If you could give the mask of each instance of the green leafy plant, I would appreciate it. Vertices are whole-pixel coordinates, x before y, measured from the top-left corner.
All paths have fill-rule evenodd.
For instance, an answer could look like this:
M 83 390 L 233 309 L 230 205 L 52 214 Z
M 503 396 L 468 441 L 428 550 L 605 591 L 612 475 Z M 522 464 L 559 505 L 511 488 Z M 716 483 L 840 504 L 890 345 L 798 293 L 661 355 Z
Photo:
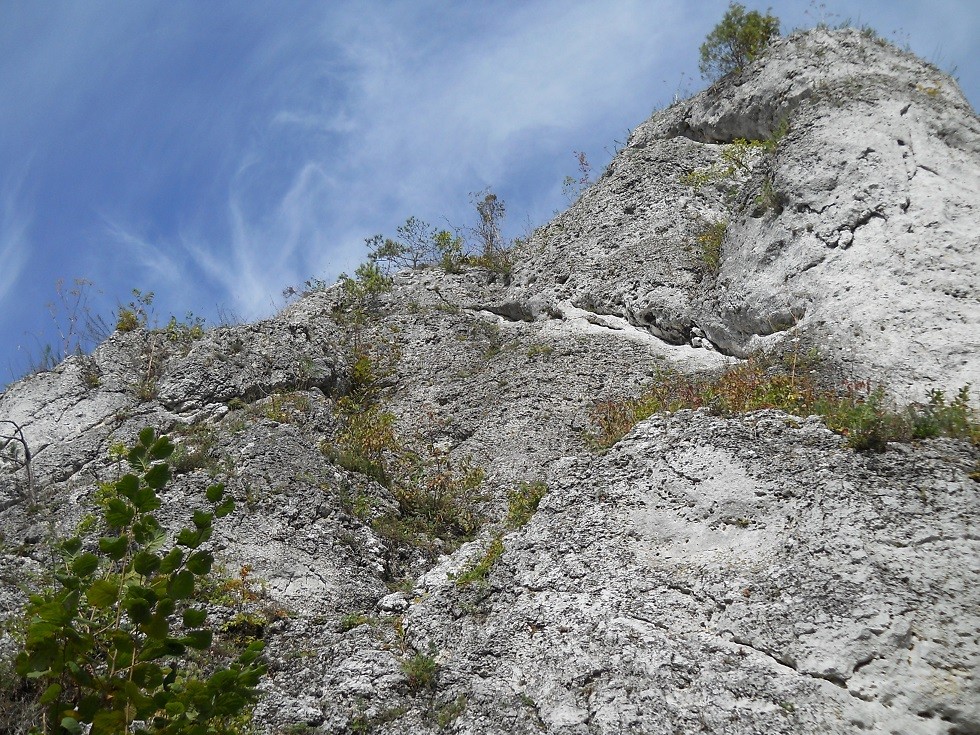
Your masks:
M 719 220 L 707 224 L 696 238 L 701 247 L 700 257 L 708 272 L 714 274 L 718 272 L 721 262 L 722 247 L 728 226 L 728 220 Z
M 700 72 L 708 81 L 715 81 L 734 71 L 740 70 L 760 56 L 771 40 L 779 35 L 780 20 L 769 13 L 763 15 L 756 11 L 746 12 L 745 6 L 733 1 L 722 19 L 709 34 L 700 48 Z
M 437 708 L 435 712 L 435 723 L 440 731 L 444 730 L 450 727 L 455 720 L 464 713 L 468 704 L 468 698 L 464 695 L 459 695 L 456 699 L 446 703 Z
M 402 662 L 401 667 L 403 673 L 406 677 L 409 689 L 415 692 L 434 691 L 436 687 L 439 667 L 433 654 L 433 650 L 428 654 L 418 652 Z
M 341 619 L 339 623 L 339 631 L 346 632 L 365 624 L 372 624 L 376 622 L 374 618 L 362 612 L 346 613 Z
M 477 224 L 470 230 L 476 241 L 477 254 L 469 258 L 470 262 L 493 273 L 509 277 L 513 268 L 513 243 L 506 241 L 503 235 L 502 226 L 506 211 L 505 203 L 490 188 L 471 194 L 471 201 L 478 215 Z
M 155 296 L 153 292 L 144 292 L 139 289 L 132 289 L 133 299 L 126 305 L 120 305 L 117 312 L 116 330 L 124 332 L 129 332 L 148 327 L 153 312 L 152 305 Z
M 721 162 L 693 170 L 680 176 L 680 183 L 692 187 L 697 193 L 703 186 L 722 185 L 729 197 L 733 197 L 738 190 L 734 187 L 737 177 L 751 174 L 753 161 L 758 157 L 758 151 L 772 153 L 779 142 L 773 142 L 769 139 L 761 140 L 750 140 L 739 138 L 724 146 L 721 152 Z
M 933 389 L 928 392 L 928 404 L 913 412 L 913 434 L 915 438 L 926 438 L 943 435 L 980 440 L 980 428 L 972 420 L 972 411 L 969 404 L 970 386 L 966 385 L 961 388 L 952 400 L 947 401 L 945 393 L 941 390 Z
M 496 535 L 483 555 L 468 565 L 454 577 L 455 584 L 461 587 L 476 583 L 485 584 L 491 571 L 504 552 L 504 545 L 501 535 Z
M 764 214 L 772 210 L 777 215 L 781 213 L 784 207 L 785 199 L 784 195 L 776 189 L 771 176 L 766 176 L 763 181 L 759 193 L 755 198 L 755 203 L 759 214 Z
M 361 263 L 355 271 L 354 278 L 342 272 L 338 279 L 341 289 L 341 299 L 338 305 L 337 315 L 345 314 L 356 326 L 363 324 L 368 318 L 377 313 L 380 306 L 382 296 L 392 290 L 393 281 L 376 262 Z
M 463 239 L 459 236 L 445 230 L 441 230 L 435 234 L 434 247 L 439 258 L 439 265 L 448 273 L 456 273 L 460 271 L 465 260 L 463 248 Z
M 508 494 L 508 512 L 506 521 L 509 528 L 516 529 L 522 527 L 528 523 L 536 511 L 541 500 L 547 494 L 548 488 L 544 482 L 538 481 L 530 483 L 522 483 Z
M 147 428 L 140 432 L 138 443 L 125 453 L 131 471 L 100 488 L 103 533 L 91 551 L 79 535 L 57 544 L 61 560 L 52 588 L 29 598 L 25 643 L 15 662 L 16 673 L 43 685 L 41 730 L 45 733 L 111 735 L 127 732 L 167 735 L 206 735 L 235 732 L 236 722 L 257 697 L 256 687 L 266 668 L 260 661 L 261 641 L 252 642 L 230 666 L 204 676 L 184 660 L 190 650 L 209 650 L 214 633 L 205 626 L 207 611 L 195 604 L 195 587 L 211 570 L 214 555 L 202 548 L 211 536 L 214 520 L 230 514 L 235 506 L 220 484 L 209 487 L 205 495 L 212 509 L 193 511 L 193 527 L 179 530 L 172 545 L 154 513 L 162 505 L 159 493 L 172 477 L 167 461 L 175 448 L 169 439 Z
M 391 266 L 415 269 L 435 261 L 438 256 L 436 247 L 437 229 L 411 215 L 405 222 L 397 228 L 397 239 L 384 238 L 380 234 L 368 240 L 369 260 Z
M 453 460 L 433 446 L 412 448 L 399 436 L 395 426 L 395 417 L 383 404 L 383 393 L 395 368 L 398 352 L 383 344 L 361 344 L 354 348 L 350 356 L 351 384 L 347 394 L 336 401 L 333 412 L 338 424 L 334 436 L 322 445 L 323 453 L 345 469 L 363 474 L 389 489 L 398 504 L 398 514 L 386 514 L 370 519 L 374 530 L 397 544 L 419 548 L 429 547 L 433 538 L 452 543 L 473 536 L 482 521 L 478 508 L 480 497 L 478 490 L 484 479 L 484 471 L 465 460 Z M 367 508 L 358 515 L 370 516 Z
M 164 330 L 167 340 L 171 342 L 185 342 L 199 339 L 204 336 L 205 324 L 205 318 L 196 316 L 191 312 L 187 312 L 183 320 L 179 320 L 172 314 Z

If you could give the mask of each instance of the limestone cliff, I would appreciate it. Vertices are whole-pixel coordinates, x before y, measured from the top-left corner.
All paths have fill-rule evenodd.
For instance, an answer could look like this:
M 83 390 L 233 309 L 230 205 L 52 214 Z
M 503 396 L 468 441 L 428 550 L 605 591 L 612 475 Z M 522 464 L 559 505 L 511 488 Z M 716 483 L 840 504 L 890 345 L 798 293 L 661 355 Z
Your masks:
M 212 604 L 219 625 L 244 608 L 261 617 L 270 666 L 255 719 L 261 733 L 657 733 L 965 733 L 980 732 L 980 621 L 977 447 L 951 438 L 891 445 L 881 454 L 855 452 L 818 420 L 769 410 L 728 418 L 700 410 L 653 416 L 603 454 L 586 441 L 595 401 L 633 394 L 667 368 L 686 374 L 721 370 L 760 346 L 818 346 L 833 374 L 877 379 L 912 397 L 980 380 L 979 122 L 951 79 L 913 57 L 854 31 L 816 31 L 780 40 L 756 64 L 641 124 L 598 183 L 523 246 L 508 284 L 475 267 L 453 275 L 433 267 L 400 274 L 363 321 L 352 322 L 336 289 L 311 293 L 264 323 L 212 329 L 198 340 L 142 331 L 116 334 L 92 353 L 10 386 L 0 397 L 0 419 L 20 425 L 32 452 L 32 484 L 16 462 L 0 462 L 0 615 L 16 616 L 27 581 L 47 564 L 46 539 L 74 528 L 113 469 L 107 452 L 148 424 L 174 435 L 183 448 L 161 514 L 178 523 L 214 477 L 226 483 L 240 506 L 213 542 L 230 575 L 247 564 L 257 598 Z M 378 472 L 344 459 L 341 402 L 355 390 L 366 344 L 377 364 L 374 389 L 429 481 L 480 466 L 486 477 L 466 499 L 482 521 L 473 540 L 457 548 L 458 532 L 405 543 L 404 502 Z M 506 520 L 509 498 L 522 484 L 543 483 L 549 490 L 526 525 Z M 413 683 L 409 662 L 420 658 L 434 665 L 435 680 Z M 712 260 L 706 229 L 727 221 Z

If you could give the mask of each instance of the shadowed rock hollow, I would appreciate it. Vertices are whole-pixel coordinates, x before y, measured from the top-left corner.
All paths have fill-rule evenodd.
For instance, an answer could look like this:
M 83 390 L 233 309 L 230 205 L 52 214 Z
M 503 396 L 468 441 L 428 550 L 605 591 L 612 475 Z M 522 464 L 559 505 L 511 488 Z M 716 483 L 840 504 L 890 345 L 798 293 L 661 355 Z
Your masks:
M 337 289 L 307 295 L 267 322 L 210 330 L 201 339 L 169 341 L 161 333 L 117 333 L 92 353 L 10 386 L 0 397 L 0 418 L 21 425 L 33 454 L 33 504 L 21 466 L 0 463 L 0 615 L 15 616 L 25 599 L 22 585 L 47 564 L 46 539 L 70 531 L 91 506 L 98 482 L 114 475 L 107 451 L 148 424 L 175 436 L 184 449 L 160 515 L 177 525 L 215 477 L 225 482 L 240 507 L 216 533 L 214 547 L 232 577 L 247 564 L 257 599 L 211 600 L 218 628 L 244 609 L 262 618 L 270 670 L 255 715 L 259 732 L 494 733 L 980 733 L 978 536 L 977 447 L 950 438 L 891 445 L 881 454 L 857 453 L 819 421 L 768 410 L 725 419 L 704 410 L 655 415 L 601 455 L 587 441 L 595 401 L 634 394 L 667 369 L 692 374 L 719 370 L 761 347 L 819 346 L 829 370 L 846 378 L 884 380 L 896 394 L 912 398 L 980 381 L 980 123 L 952 79 L 912 56 L 854 31 L 814 31 L 780 40 L 754 65 L 642 123 L 599 181 L 523 246 L 508 285 L 473 267 L 455 275 L 432 268 L 400 273 L 362 326 L 340 317 Z M 480 466 L 486 474 L 471 504 L 486 520 L 467 544 L 444 535 L 406 544 L 390 523 L 408 512 L 392 483 L 343 458 L 340 404 L 357 387 L 357 347 L 367 344 L 388 367 L 375 387 L 403 442 L 440 473 Z M 503 523 L 514 489 L 538 481 L 549 489 L 527 524 Z M 724 222 L 713 258 L 705 231 Z M 420 682 L 412 666 L 432 663 L 435 677 Z

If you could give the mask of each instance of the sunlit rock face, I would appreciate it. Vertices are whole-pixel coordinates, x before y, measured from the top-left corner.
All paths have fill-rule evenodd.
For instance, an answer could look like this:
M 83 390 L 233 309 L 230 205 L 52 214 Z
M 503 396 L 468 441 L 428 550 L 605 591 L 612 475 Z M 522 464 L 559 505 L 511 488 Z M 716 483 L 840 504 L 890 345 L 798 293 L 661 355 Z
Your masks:
M 884 382 L 893 393 L 910 398 L 980 380 L 978 265 L 980 125 L 950 78 L 909 55 L 853 31 L 815 31 L 778 41 L 756 64 L 641 124 L 601 178 L 522 247 L 509 280 L 472 267 L 453 275 L 433 267 L 400 273 L 362 321 L 344 310 L 337 289 L 308 294 L 271 319 L 174 340 L 161 333 L 116 333 L 93 353 L 9 386 L 0 401 L 0 434 L 18 426 L 31 453 L 31 478 L 13 457 L 0 462 L 0 616 L 15 619 L 33 579 L 49 562 L 48 541 L 71 532 L 118 470 L 108 453 L 147 425 L 172 435 L 179 447 L 159 514 L 169 528 L 187 522 L 209 483 L 223 481 L 239 507 L 218 525 L 212 545 L 233 585 L 209 601 L 210 624 L 224 631 L 244 609 L 262 618 L 269 668 L 254 721 L 262 733 L 967 733 L 980 731 L 980 593 L 976 446 L 947 438 L 891 445 L 881 454 L 857 453 L 818 420 L 767 410 L 726 419 L 705 410 L 653 415 L 603 453 L 588 442 L 596 401 L 636 394 L 657 374 L 716 372 L 762 346 L 821 353 L 828 374 Z M 402 440 L 436 469 L 481 468 L 485 479 L 468 501 L 485 523 L 463 545 L 435 536 L 416 546 L 401 544 L 389 521 L 406 511 L 397 484 L 342 457 L 340 405 L 359 389 L 358 351 L 367 345 L 380 365 L 374 390 Z M 539 481 L 549 489 L 526 525 L 505 521 L 514 490 Z M 5 634 L 0 654 L 10 655 L 17 642 Z
M 575 205 L 536 235 L 516 277 L 527 289 L 621 316 L 671 343 L 688 342 L 699 328 L 719 351 L 738 356 L 801 331 L 854 378 L 887 376 L 897 394 L 921 399 L 928 389 L 980 381 L 978 206 L 980 199 L 980 122 L 953 79 L 915 57 L 851 30 L 809 32 L 778 41 L 758 62 L 692 98 L 657 113 L 636 130 L 600 180 Z M 714 223 L 728 223 L 714 265 L 705 264 L 705 234 Z M 739 152 L 734 140 L 767 142 Z

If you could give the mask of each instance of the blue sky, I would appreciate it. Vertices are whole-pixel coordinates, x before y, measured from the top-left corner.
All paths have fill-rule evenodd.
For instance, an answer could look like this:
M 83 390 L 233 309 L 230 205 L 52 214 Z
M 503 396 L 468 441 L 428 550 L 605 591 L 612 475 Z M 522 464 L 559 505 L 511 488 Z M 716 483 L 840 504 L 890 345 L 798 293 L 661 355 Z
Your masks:
M 46 344 L 61 343 L 46 305 L 56 300 L 57 280 L 90 279 L 93 308 L 108 314 L 136 288 L 155 292 L 158 319 L 191 311 L 214 322 L 223 311 L 249 320 L 270 314 L 283 303 L 282 288 L 315 277 L 331 280 L 363 259 L 363 239 L 375 233 L 391 234 L 411 214 L 435 224 L 465 225 L 471 220 L 469 194 L 490 186 L 506 201 L 512 234 L 542 223 L 565 204 L 561 180 L 577 171 L 573 151 L 584 151 L 599 172 L 630 129 L 675 97 L 698 91 L 697 48 L 728 7 L 727 0 L 529 0 L 466 2 L 389 1 L 191 2 L 0 0 L 0 386 L 23 372 Z M 771 7 L 786 31 L 820 21 L 866 23 L 946 70 L 953 68 L 974 108 L 980 99 L 980 4 L 974 0 L 775 1 L 762 5 L 748 1 L 749 8 Z

